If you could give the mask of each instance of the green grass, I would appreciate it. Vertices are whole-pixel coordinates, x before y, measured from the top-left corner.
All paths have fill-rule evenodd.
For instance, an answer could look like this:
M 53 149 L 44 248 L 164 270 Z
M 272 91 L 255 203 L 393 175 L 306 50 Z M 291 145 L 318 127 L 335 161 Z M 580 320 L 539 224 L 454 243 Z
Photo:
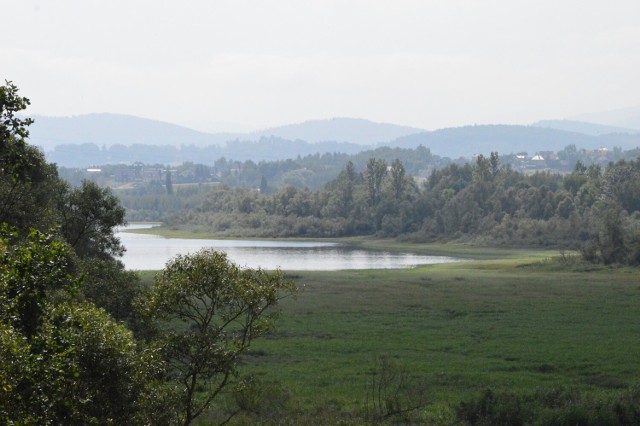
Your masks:
M 281 317 L 272 335 L 255 342 L 240 368 L 241 375 L 253 374 L 266 383 L 276 383 L 290 393 L 289 410 L 295 414 L 289 424 L 314 423 L 314 413 L 349 413 L 351 421 L 358 424 L 369 390 L 376 359 L 384 354 L 408 370 L 413 377 L 428 382 L 429 405 L 421 414 L 423 421 L 442 417 L 441 424 L 448 424 L 455 418 L 455 407 L 462 401 L 477 396 L 487 388 L 519 394 L 533 394 L 536 390 L 564 387 L 599 396 L 612 395 L 640 382 L 640 364 L 636 361 L 640 350 L 640 270 L 583 264 L 575 256 L 561 257 L 557 251 L 496 249 L 461 244 L 411 245 L 372 239 L 351 239 L 347 243 L 375 249 L 399 250 L 476 259 L 461 263 L 432 265 L 403 270 L 371 270 L 328 272 L 288 272 L 301 288 L 297 297 L 283 300 Z M 152 273 L 147 271 L 146 280 L 152 279 Z M 339 414 L 328 423 L 338 422 Z
M 605 391 L 638 383 L 640 372 L 637 356 L 640 351 L 640 323 L 637 319 L 640 305 L 640 287 L 637 270 L 602 268 L 585 272 L 574 266 L 560 266 L 548 258 L 552 253 L 520 252 L 505 258 L 456 264 L 436 265 L 400 271 L 299 272 L 294 275 L 302 290 L 296 299 L 283 301 L 283 315 L 273 336 L 255 343 L 242 371 L 262 376 L 264 380 L 277 382 L 288 388 L 299 406 L 312 408 L 333 401 L 344 407 L 360 407 L 366 396 L 376 356 L 387 355 L 429 383 L 433 402 L 455 403 L 488 387 L 513 391 L 526 391 L 559 385 Z

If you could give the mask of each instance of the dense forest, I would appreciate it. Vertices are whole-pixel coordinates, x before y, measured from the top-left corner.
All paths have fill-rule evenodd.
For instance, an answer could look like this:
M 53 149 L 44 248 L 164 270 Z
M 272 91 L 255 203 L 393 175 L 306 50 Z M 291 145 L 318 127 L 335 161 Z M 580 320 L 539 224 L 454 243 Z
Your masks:
M 419 185 L 407 172 L 402 161 L 396 159 L 389 165 L 385 160 L 370 158 L 360 173 L 350 161 L 338 177 L 319 190 L 301 189 L 288 185 L 269 195 L 249 188 L 233 188 L 222 184 L 208 191 L 199 207 L 179 213 L 169 221 L 169 227 L 197 226 L 216 234 L 269 237 L 339 237 L 361 235 L 374 235 L 414 241 L 471 241 L 509 246 L 533 246 L 580 250 L 586 259 L 608 263 L 640 263 L 640 242 L 638 209 L 640 205 L 640 160 L 614 162 L 604 168 L 593 164 L 588 167 L 578 161 L 572 173 L 564 175 L 546 172 L 524 173 L 515 171 L 508 165 L 501 165 L 498 153 L 493 153 L 488 157 L 478 156 L 474 163 L 461 165 L 453 164 L 433 171 L 423 184 Z

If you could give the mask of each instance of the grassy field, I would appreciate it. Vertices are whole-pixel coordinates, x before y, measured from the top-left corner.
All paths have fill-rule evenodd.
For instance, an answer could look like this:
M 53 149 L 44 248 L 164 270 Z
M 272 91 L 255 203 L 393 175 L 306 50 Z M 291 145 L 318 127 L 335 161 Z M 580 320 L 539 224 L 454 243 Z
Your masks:
M 640 287 L 637 270 L 601 268 L 585 270 L 546 259 L 538 252 L 529 257 L 523 254 L 506 259 L 430 266 L 400 271 L 303 272 L 294 275 L 302 290 L 296 299 L 283 302 L 283 316 L 272 338 L 257 342 L 244 370 L 263 376 L 264 380 L 278 382 L 290 391 L 297 404 L 308 407 L 330 404 L 345 408 L 361 407 L 367 395 L 376 358 L 384 354 L 427 383 L 432 403 L 456 403 L 488 387 L 513 391 L 532 391 L 539 387 L 569 386 L 606 391 L 627 387 L 640 381 L 640 324 Z
M 423 410 L 422 419 L 443 416 L 442 424 L 452 420 L 454 406 L 488 388 L 500 391 L 531 393 L 538 389 L 564 386 L 601 394 L 614 393 L 640 382 L 640 320 L 640 284 L 637 269 L 585 265 L 573 258 L 562 259 L 557 252 L 493 249 L 461 245 L 412 246 L 412 251 L 480 259 L 461 263 L 425 266 L 413 269 L 324 272 L 291 272 L 290 276 L 299 284 L 301 291 L 296 298 L 282 301 L 283 314 L 274 333 L 267 338 L 255 342 L 241 369 L 242 374 L 253 374 L 266 383 L 275 383 L 290 396 L 288 408 L 301 412 L 326 411 L 328 406 L 339 412 L 360 413 L 371 390 L 372 376 L 378 357 L 385 356 L 407 371 L 413 380 L 426 383 L 430 403 Z M 374 241 L 354 241 L 364 247 L 394 249 L 395 243 Z

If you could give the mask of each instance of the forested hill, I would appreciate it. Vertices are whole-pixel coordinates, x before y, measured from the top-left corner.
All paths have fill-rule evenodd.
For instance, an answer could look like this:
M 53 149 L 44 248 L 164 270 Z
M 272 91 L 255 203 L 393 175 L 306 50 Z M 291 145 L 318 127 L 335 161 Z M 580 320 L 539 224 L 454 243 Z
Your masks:
M 558 151 L 569 145 L 574 145 L 586 149 L 596 149 L 600 147 L 612 148 L 618 146 L 626 150 L 640 146 L 640 134 L 609 134 L 598 136 L 592 136 L 585 134 L 535 126 L 503 125 L 476 125 L 454 128 L 449 128 L 406 136 L 389 143 L 391 147 L 414 148 L 421 145 L 429 148 L 434 154 L 454 158 L 462 157 L 469 158 L 474 154 L 483 154 L 487 155 L 491 152 L 512 153 L 525 152 L 532 154 L 541 151 Z
M 615 133 L 629 134 L 631 135 L 640 133 L 640 129 L 634 129 L 615 126 L 604 125 L 574 120 L 544 120 L 531 124 L 534 126 L 554 129 L 585 134 L 587 135 L 596 136 L 605 135 Z
M 351 143 L 362 145 L 370 145 L 387 142 L 403 136 L 423 131 L 423 129 L 384 123 L 378 123 L 363 119 L 337 118 L 326 120 L 312 120 L 300 123 L 266 129 L 258 132 L 244 133 L 208 133 L 165 122 L 121 114 L 102 113 L 65 117 L 56 117 L 36 116 L 30 132 L 30 142 L 40 147 L 46 152 L 54 150 L 57 146 L 91 144 L 101 147 L 109 148 L 114 145 L 151 145 L 160 146 L 169 145 L 174 147 L 187 146 L 204 147 L 231 144 L 235 141 L 255 142 L 263 140 L 278 139 L 292 141 L 304 141 L 310 143 L 326 142 Z
M 640 105 L 636 106 L 613 110 L 581 114 L 576 116 L 572 119 L 605 125 L 613 126 L 636 129 L 640 129 Z
M 136 162 L 141 162 L 147 164 L 178 164 L 186 162 L 194 162 L 212 165 L 217 160 L 221 158 L 232 159 L 238 161 L 274 161 L 283 160 L 320 153 L 339 153 L 353 155 L 367 148 L 361 145 L 351 143 L 325 142 L 314 144 L 299 140 L 294 141 L 275 137 L 264 137 L 257 141 L 232 140 L 224 146 L 212 145 L 206 147 L 188 146 L 156 145 L 133 144 L 129 146 L 118 144 L 109 147 L 92 144 L 66 144 L 57 146 L 54 150 L 47 153 L 48 160 L 64 167 L 88 167 L 94 165 L 117 164 L 132 164 Z
M 48 160 L 65 167 L 85 167 L 96 165 L 140 162 L 174 164 L 191 161 L 211 164 L 218 158 L 261 161 L 283 160 L 318 153 L 334 153 L 355 154 L 366 149 L 373 148 L 375 143 L 386 143 L 399 137 L 421 131 L 420 129 L 359 119 L 339 118 L 327 120 L 316 120 L 249 133 L 226 133 L 210 134 L 164 122 L 117 114 L 92 114 L 73 117 L 36 117 L 31 131 L 30 142 L 44 149 Z
M 281 138 L 295 140 L 302 140 L 313 143 L 330 141 L 354 143 L 364 145 L 370 145 L 388 142 L 401 137 L 425 131 L 424 129 L 385 123 L 378 123 L 363 119 L 343 118 L 334 118 L 326 120 L 312 120 L 301 123 L 277 127 L 256 133 L 264 137 L 275 136 Z
M 421 145 L 429 149 L 433 154 L 454 159 L 469 158 L 478 153 L 488 154 L 495 151 L 505 154 L 523 152 L 533 155 L 540 151 L 558 151 L 569 145 L 589 149 L 621 147 L 624 151 L 640 146 L 640 133 L 611 133 L 594 135 L 594 126 L 599 133 L 618 128 L 584 124 L 574 129 L 585 132 L 560 130 L 552 126 L 478 125 L 429 131 L 408 127 L 347 118 L 308 121 L 303 123 L 269 129 L 261 132 L 238 134 L 210 134 L 164 122 L 117 114 L 93 114 L 66 118 L 36 117 L 30 133 L 30 142 L 44 148 L 48 160 L 66 167 L 86 167 L 99 164 L 131 163 L 135 162 L 173 164 L 191 161 L 209 164 L 222 157 L 235 160 L 272 161 L 319 153 L 338 153 L 353 154 L 379 146 L 415 148 Z
M 153 145 L 191 145 L 200 146 L 219 145 L 240 136 L 236 134 L 212 134 L 201 132 L 185 127 L 165 122 L 120 114 L 111 114 L 103 113 L 64 117 L 57 117 L 35 116 L 34 121 L 30 129 L 29 143 L 41 147 L 46 153 L 61 145 L 70 145 L 93 144 L 99 147 L 108 147 L 118 144 L 130 146 L 134 144 Z

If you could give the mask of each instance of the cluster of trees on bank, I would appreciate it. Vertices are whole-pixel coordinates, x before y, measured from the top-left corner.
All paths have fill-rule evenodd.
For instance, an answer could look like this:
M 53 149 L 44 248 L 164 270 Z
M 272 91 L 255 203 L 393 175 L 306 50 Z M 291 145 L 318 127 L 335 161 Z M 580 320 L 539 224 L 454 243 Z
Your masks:
M 137 274 L 125 270 L 118 258 L 124 250 L 114 233 L 116 227 L 124 224 L 124 210 L 110 191 L 88 181 L 73 189 L 58 176 L 55 165 L 46 162 L 42 153 L 25 141 L 32 120 L 16 115 L 30 104 L 10 81 L 0 89 L 0 424 L 189 424 L 208 409 L 236 381 L 237 365 L 253 339 L 265 334 L 271 326 L 278 300 L 296 289 L 281 273 L 239 269 L 221 253 L 210 251 L 174 258 L 151 286 L 142 288 Z M 238 411 L 228 408 L 227 417 Z
M 170 170 L 173 184 L 188 184 L 210 182 L 218 182 L 234 187 L 244 187 L 261 188 L 263 192 L 272 192 L 285 185 L 290 185 L 301 188 L 319 189 L 336 177 L 350 160 L 357 168 L 362 170 L 369 158 L 374 157 L 390 162 L 394 159 L 401 159 L 408 172 L 414 176 L 427 175 L 429 170 L 446 166 L 453 161 L 432 154 L 428 148 L 420 147 L 413 149 L 382 147 L 353 154 L 336 153 L 312 154 L 291 159 L 270 161 L 238 160 L 220 157 L 208 164 L 187 162 L 177 165 L 173 162 L 161 164 L 157 163 L 109 164 L 100 163 L 100 172 L 89 172 L 85 169 L 59 167 L 60 176 L 73 185 L 78 185 L 84 180 L 89 179 L 103 186 L 108 185 L 116 187 L 129 183 L 136 184 L 138 193 L 146 191 L 155 192 L 156 186 L 165 184 L 165 173 Z M 156 179 L 150 179 L 148 175 L 151 169 Z
M 445 167 L 451 162 L 431 154 L 427 148 L 420 147 L 416 149 L 384 148 L 362 152 L 356 155 L 337 154 L 311 155 L 302 158 L 270 162 L 234 161 L 223 158 L 217 159 L 213 167 L 188 162 L 171 168 L 162 165 L 148 166 L 137 166 L 146 170 L 152 169 L 162 173 L 154 173 L 155 179 L 145 182 L 140 178 L 136 179 L 131 169 L 135 166 L 115 165 L 101 166 L 101 173 L 87 173 L 76 170 L 61 168 L 59 174 L 73 185 L 78 185 L 86 178 L 103 185 L 110 183 L 115 184 L 114 177 L 128 172 L 132 185 L 124 185 L 114 190 L 121 203 L 126 208 L 128 220 L 149 221 L 164 221 L 172 215 L 194 209 L 200 205 L 204 195 L 211 189 L 212 185 L 221 185 L 225 187 L 242 188 L 248 192 L 258 190 L 262 195 L 274 194 L 281 188 L 290 186 L 299 189 L 319 190 L 338 176 L 349 161 L 358 170 L 365 168 L 368 158 L 375 157 L 390 162 L 400 158 L 408 174 L 426 176 L 430 169 Z M 170 169 L 170 187 L 167 173 Z
M 214 185 L 221 184 L 231 188 L 246 188 L 238 192 L 251 192 L 259 189 L 260 195 L 271 195 L 289 186 L 299 190 L 319 191 L 323 189 L 343 171 L 349 162 L 358 173 L 367 169 L 367 162 L 372 158 L 384 160 L 388 165 L 399 159 L 406 173 L 421 182 L 425 180 L 435 171 L 451 167 L 463 167 L 470 161 L 463 159 L 454 161 L 432 154 L 428 148 L 420 147 L 413 149 L 383 147 L 353 155 L 339 154 L 316 154 L 287 160 L 254 162 L 250 160 L 242 162 L 219 157 L 212 166 L 196 163 L 184 163 L 178 166 L 133 164 L 103 165 L 99 173 L 59 167 L 59 175 L 76 187 L 84 180 L 89 179 L 99 184 L 114 187 L 122 205 L 126 208 L 128 219 L 133 220 L 163 221 L 173 215 L 194 209 L 202 202 L 203 195 Z M 556 164 L 556 169 L 542 169 L 532 170 L 525 167 L 531 163 L 521 159 L 516 154 L 500 155 L 500 167 L 507 166 L 526 175 L 545 172 L 566 174 L 584 167 L 605 169 L 610 161 L 604 161 L 609 157 L 622 161 L 633 162 L 639 155 L 638 150 L 622 151 L 616 148 L 606 157 L 594 157 L 586 150 L 571 145 L 558 152 L 556 160 L 547 160 L 545 164 Z
M 381 159 L 370 158 L 360 173 L 350 161 L 337 178 L 318 191 L 287 186 L 270 195 L 246 188 L 233 188 L 222 185 L 211 190 L 198 208 L 175 216 L 169 223 L 173 226 L 189 225 L 199 226 L 219 234 L 294 237 L 336 237 L 362 235 L 375 235 L 417 241 L 441 241 L 464 240 L 511 246 L 539 246 L 580 250 L 587 260 L 608 263 L 640 263 L 640 160 L 612 162 L 604 169 L 597 165 L 586 166 L 578 161 L 572 173 L 563 175 L 546 172 L 520 173 L 501 163 L 497 152 L 488 157 L 478 156 L 474 162 L 461 165 L 454 164 L 433 171 L 423 185 L 419 185 L 407 173 L 402 161 L 396 159 L 390 164 Z
M 336 177 L 349 161 L 358 169 L 364 168 L 369 158 L 375 157 L 390 162 L 394 159 L 402 160 L 409 173 L 415 175 L 426 174 L 430 169 L 442 167 L 451 163 L 451 160 L 432 154 L 428 148 L 421 146 L 415 149 L 381 147 L 362 151 L 355 154 L 331 153 L 320 154 L 318 153 L 286 160 L 256 162 L 249 160 L 243 162 L 221 158 L 216 160 L 213 168 L 220 182 L 232 187 L 260 188 L 262 193 L 271 193 L 284 186 L 290 185 L 300 189 L 307 188 L 314 190 L 321 188 Z

